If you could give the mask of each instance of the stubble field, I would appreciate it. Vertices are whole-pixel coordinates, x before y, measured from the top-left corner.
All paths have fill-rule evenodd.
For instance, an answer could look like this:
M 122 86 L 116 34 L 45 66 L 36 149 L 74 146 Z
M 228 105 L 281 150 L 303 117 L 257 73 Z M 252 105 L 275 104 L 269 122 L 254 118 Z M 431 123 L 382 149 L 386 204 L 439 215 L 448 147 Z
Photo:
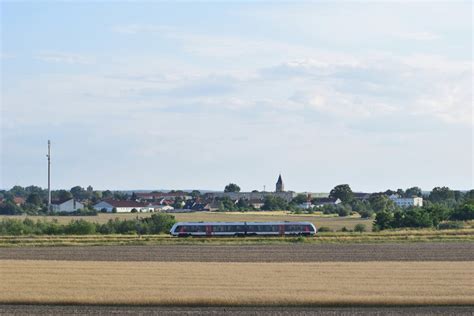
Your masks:
M 48 314 L 61 315 L 81 312 L 99 315 L 114 313 L 118 315 L 164 313 L 178 315 L 213 315 L 227 313 L 234 315 L 260 314 L 303 315 L 318 313 L 323 315 L 350 314 L 371 315 L 408 313 L 449 315 L 470 314 L 474 305 L 474 242 L 431 243 L 338 244 L 216 245 L 95 246 L 57 247 L 30 247 L 0 248 L 0 314 Z
M 206 306 L 247 305 L 343 305 L 463 305 L 474 304 L 474 276 L 471 262 L 385 262 L 255 263 L 235 263 L 196 262 L 191 264 L 184 262 L 116 262 L 29 260 L 1 260 L 0 265 L 2 280 L 0 287 L 0 301 L 4 303 L 103 304 L 144 305 L 201 305 Z

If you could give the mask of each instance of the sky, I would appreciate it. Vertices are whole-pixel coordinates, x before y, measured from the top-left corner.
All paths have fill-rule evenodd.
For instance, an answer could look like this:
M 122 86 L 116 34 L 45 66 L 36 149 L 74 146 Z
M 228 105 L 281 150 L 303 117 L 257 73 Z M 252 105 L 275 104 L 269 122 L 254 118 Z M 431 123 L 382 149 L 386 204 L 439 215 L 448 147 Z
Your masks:
M 56 189 L 91 185 L 96 189 L 198 189 L 221 190 L 230 182 L 237 183 L 243 191 L 273 189 L 280 172 L 288 191 L 329 192 L 335 185 L 348 183 L 354 191 L 379 191 L 417 186 L 427 191 L 438 185 L 463 190 L 473 188 L 473 111 L 472 3 L 468 1 L 426 2 L 390 1 L 273 2 L 125 2 L 103 1 L 81 2 L 1 1 L 1 123 L 0 188 L 33 185 L 47 187 L 47 139 L 52 141 L 52 187 Z

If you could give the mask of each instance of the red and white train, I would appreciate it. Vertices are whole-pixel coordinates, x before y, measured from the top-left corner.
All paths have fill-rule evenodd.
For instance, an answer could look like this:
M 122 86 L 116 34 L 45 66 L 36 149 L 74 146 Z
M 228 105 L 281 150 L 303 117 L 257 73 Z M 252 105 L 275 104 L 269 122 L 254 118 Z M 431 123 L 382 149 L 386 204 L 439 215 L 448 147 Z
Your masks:
M 179 237 L 194 236 L 272 236 L 314 236 L 317 231 L 316 227 L 310 222 L 288 222 L 283 222 L 179 222 L 173 225 L 170 231 L 170 235 Z

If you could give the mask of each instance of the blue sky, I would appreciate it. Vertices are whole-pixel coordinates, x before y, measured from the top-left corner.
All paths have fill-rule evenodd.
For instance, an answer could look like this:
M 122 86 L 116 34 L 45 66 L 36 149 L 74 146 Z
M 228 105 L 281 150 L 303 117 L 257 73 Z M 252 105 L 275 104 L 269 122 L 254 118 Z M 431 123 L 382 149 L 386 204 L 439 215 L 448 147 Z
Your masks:
M 473 188 L 472 43 L 472 2 L 385 2 L 241 3 L 88 2 L 2 2 L 1 7 L 1 160 L 0 187 L 7 188 L 17 184 L 46 186 L 46 142 L 51 138 L 53 145 L 53 188 L 64 188 L 89 184 L 98 189 L 135 189 L 180 188 L 222 189 L 228 182 L 235 182 L 245 190 L 273 188 L 280 171 L 288 190 L 326 192 L 339 183 L 349 183 L 355 191 L 374 191 L 419 186 L 426 190 L 443 184 L 458 189 Z

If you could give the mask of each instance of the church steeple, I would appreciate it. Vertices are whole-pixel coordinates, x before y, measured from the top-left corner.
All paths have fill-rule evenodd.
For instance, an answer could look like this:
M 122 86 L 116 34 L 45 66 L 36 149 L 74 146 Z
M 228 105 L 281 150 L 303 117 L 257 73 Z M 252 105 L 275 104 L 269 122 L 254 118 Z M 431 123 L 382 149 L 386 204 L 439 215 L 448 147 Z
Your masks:
M 276 192 L 284 192 L 284 184 L 282 179 L 281 174 L 280 174 L 277 181 L 276 186 Z

